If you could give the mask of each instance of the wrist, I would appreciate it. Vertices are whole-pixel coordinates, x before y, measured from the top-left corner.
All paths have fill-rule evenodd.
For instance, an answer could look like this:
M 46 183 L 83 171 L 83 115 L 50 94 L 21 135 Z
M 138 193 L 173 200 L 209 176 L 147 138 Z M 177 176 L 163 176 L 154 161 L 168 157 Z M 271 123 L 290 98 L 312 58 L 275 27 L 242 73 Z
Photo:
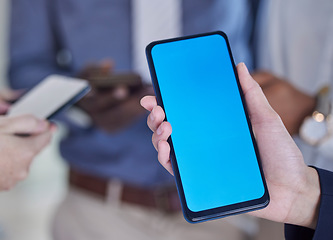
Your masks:
M 292 205 L 292 208 L 288 217 L 287 222 L 288 223 L 314 229 L 316 228 L 319 213 L 320 195 L 321 194 L 319 178 L 317 171 L 311 167 L 307 167 L 306 172 L 306 177 L 303 182 L 298 192 Z

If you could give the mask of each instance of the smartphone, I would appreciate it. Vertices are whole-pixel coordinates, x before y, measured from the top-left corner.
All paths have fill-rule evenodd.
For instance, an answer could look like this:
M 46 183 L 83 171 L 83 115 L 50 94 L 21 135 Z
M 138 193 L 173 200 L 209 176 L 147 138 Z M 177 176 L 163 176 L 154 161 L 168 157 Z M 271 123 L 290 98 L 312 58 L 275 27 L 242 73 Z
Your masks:
M 89 81 L 92 87 L 99 92 L 108 91 L 113 88 L 120 87 L 120 86 L 127 87 L 130 92 L 130 93 L 134 93 L 143 88 L 143 83 L 141 78 L 139 74 L 129 72 L 127 73 L 120 73 L 104 76 L 100 76 L 96 75 L 96 76 L 90 78 Z
M 89 92 L 90 88 L 88 81 L 80 79 L 67 77 L 59 75 L 51 75 L 42 81 L 18 100 L 12 105 L 7 113 L 7 116 L 14 116 L 26 114 L 31 114 L 41 119 L 52 119 L 59 113 L 63 111 L 68 108 L 75 103 L 85 95 Z
M 225 33 L 221 31 L 152 42 L 146 47 L 146 53 L 153 84 L 158 103 L 165 111 L 166 119 L 171 124 L 173 131 L 168 141 L 171 147 L 171 160 L 185 220 L 194 223 L 260 209 L 268 205 L 269 201 L 269 195 L 261 165 L 259 153 L 248 115 L 244 98 L 237 74 L 228 39 Z

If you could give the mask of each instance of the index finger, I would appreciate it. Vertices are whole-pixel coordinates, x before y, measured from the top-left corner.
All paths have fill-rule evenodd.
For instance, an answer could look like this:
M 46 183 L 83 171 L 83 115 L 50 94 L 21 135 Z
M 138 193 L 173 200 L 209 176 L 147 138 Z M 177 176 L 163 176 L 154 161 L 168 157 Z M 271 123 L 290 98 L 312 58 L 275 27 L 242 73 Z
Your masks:
M 143 97 L 140 101 L 141 106 L 145 108 L 146 110 L 151 111 L 152 111 L 152 110 L 156 105 L 157 107 L 157 103 L 156 98 L 155 96 L 147 96 Z
M 9 117 L 5 116 L 1 116 L 0 119 L 0 132 L 8 134 L 39 134 L 48 130 L 49 126 L 49 124 L 46 120 L 42 120 L 37 118 L 32 115 L 20 115 L 22 116 Z

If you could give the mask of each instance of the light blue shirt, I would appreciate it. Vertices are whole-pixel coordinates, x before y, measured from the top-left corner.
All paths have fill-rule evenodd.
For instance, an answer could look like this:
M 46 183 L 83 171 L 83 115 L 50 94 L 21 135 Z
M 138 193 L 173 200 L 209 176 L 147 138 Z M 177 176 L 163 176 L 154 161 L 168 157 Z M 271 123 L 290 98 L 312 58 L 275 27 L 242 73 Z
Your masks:
M 9 77 L 11 86 L 15 88 L 30 88 L 44 78 L 53 73 L 58 73 L 75 76 L 86 64 L 112 58 L 115 62 L 115 71 L 127 71 L 132 69 L 131 26 L 131 0 L 12 0 L 11 34 L 10 39 L 10 62 Z M 157 154 L 151 143 L 151 133 L 146 124 L 146 115 L 124 130 L 114 134 L 109 134 L 95 127 L 84 129 L 69 123 L 69 134 L 61 143 L 61 152 L 63 157 L 72 166 L 88 173 L 109 178 L 116 178 L 128 183 L 143 186 L 148 186 L 168 184 L 174 180 L 159 164 L 157 160 Z M 183 0 L 183 35 L 219 30 L 228 33 L 236 63 L 243 60 L 251 67 L 249 43 L 251 24 L 250 6 L 247 0 Z M 71 59 L 68 65 L 60 67 L 57 61 L 60 50 L 65 50 L 70 53 Z

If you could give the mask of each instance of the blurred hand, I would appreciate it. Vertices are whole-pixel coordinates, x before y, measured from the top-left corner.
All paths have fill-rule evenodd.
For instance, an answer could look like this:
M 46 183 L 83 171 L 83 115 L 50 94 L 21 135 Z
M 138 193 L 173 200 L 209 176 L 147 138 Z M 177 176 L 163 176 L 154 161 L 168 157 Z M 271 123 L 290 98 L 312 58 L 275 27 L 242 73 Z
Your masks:
M 259 86 L 253 79 L 246 68 L 245 64 L 238 64 L 237 70 L 248 108 L 249 114 L 260 152 L 262 164 L 270 195 L 270 204 L 265 208 L 249 214 L 275 221 L 289 223 L 312 228 L 315 228 L 318 216 L 318 212 L 320 193 L 320 188 L 318 176 L 316 170 L 305 165 L 303 158 L 301 153 L 288 133 L 277 113 L 272 109 Z M 149 127 L 154 132 L 152 138 L 153 144 L 158 151 L 158 159 L 163 166 L 171 173 L 173 173 L 169 157 L 170 153 L 170 147 L 167 141 L 172 131 L 170 123 L 164 121 L 165 114 L 161 107 L 157 105 L 155 97 L 147 96 L 141 100 L 142 106 L 151 112 L 147 121 Z
M 140 105 L 140 100 L 144 95 L 148 94 L 152 94 L 153 90 L 147 87 L 142 89 L 134 94 L 130 94 L 128 89 L 125 87 L 118 87 L 107 91 L 101 92 L 97 94 L 89 95 L 78 104 L 83 110 L 89 114 L 91 118 L 95 125 L 103 129 L 108 132 L 113 132 L 118 131 L 124 128 L 132 123 L 139 117 L 143 115 L 145 111 Z
M 106 88 L 93 88 L 91 92 L 76 104 L 87 113 L 88 113 L 95 125 L 108 132 L 114 132 L 122 129 L 129 125 L 145 113 L 144 109 L 140 106 L 139 102 L 143 95 L 154 93 L 151 87 L 140 87 L 134 92 L 128 87 L 124 85 Z M 79 77 L 87 79 L 93 83 L 93 79 L 112 77 L 112 61 L 105 61 L 98 65 L 92 65 L 87 67 Z
M 113 66 L 114 65 L 112 60 L 106 59 L 108 60 L 104 60 L 99 63 L 95 64 L 90 64 L 85 67 L 78 75 L 79 78 L 81 78 L 85 79 L 89 81 L 95 79 L 95 78 L 104 77 L 108 76 L 112 74 Z
M 5 114 L 8 110 L 10 106 L 10 102 L 11 102 L 17 99 L 21 96 L 23 92 L 20 90 L 14 90 L 6 89 L 2 89 L 0 92 L 0 115 L 3 114 Z
M 46 121 L 37 119 L 30 115 L 24 115 L 26 116 L 10 117 L 0 116 L 0 190 L 8 190 L 14 186 L 18 182 L 26 178 L 28 174 L 30 165 L 35 156 L 50 142 L 51 136 L 55 130 L 55 126 L 50 124 Z
M 306 116 L 310 115 L 313 111 L 315 107 L 316 101 L 314 97 L 305 94 L 298 90 L 289 83 L 267 72 L 256 72 L 251 75 L 258 82 L 270 104 L 273 108 L 278 114 L 281 118 L 284 124 L 288 131 L 290 135 L 297 134 L 302 123 Z

